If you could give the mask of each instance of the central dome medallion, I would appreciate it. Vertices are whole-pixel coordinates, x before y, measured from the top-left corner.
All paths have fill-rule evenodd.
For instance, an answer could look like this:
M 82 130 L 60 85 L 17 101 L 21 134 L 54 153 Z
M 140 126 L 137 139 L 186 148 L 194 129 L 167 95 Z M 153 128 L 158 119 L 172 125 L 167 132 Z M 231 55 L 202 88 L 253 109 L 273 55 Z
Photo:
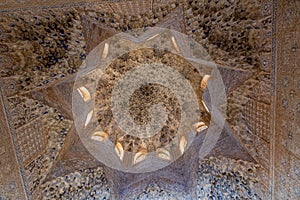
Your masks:
M 159 104 L 166 114 L 166 119 L 162 127 L 157 132 L 149 133 L 145 132 L 141 133 L 137 130 L 132 130 L 132 132 L 126 132 L 120 128 L 114 119 L 111 101 L 113 94 L 113 90 L 120 79 L 130 71 L 146 65 L 163 65 L 170 66 L 176 70 L 188 80 L 195 92 L 201 83 L 202 78 L 194 67 L 180 56 L 163 50 L 153 49 L 140 49 L 132 51 L 121 56 L 115 60 L 106 68 L 98 82 L 95 103 L 96 116 L 98 121 L 104 132 L 108 133 L 110 139 L 114 142 L 119 141 L 122 145 L 124 150 L 136 153 L 141 149 L 145 149 L 149 152 L 154 151 L 168 145 L 178 134 L 178 130 L 181 120 L 181 108 L 179 100 L 171 89 L 161 84 L 145 82 L 131 94 L 128 93 L 129 99 L 129 116 L 124 116 L 133 119 L 132 121 L 137 126 L 145 126 L 151 122 L 150 110 L 154 106 Z M 199 88 L 198 91 L 198 103 L 201 104 L 201 94 Z M 163 80 L 167 80 L 169 75 L 164 73 L 162 76 Z M 123 88 L 128 90 L 120 91 L 124 93 L 129 92 L 129 88 Z M 133 127 L 134 124 L 128 124 L 128 127 Z M 203 113 L 206 111 L 202 108 Z M 127 122 L 130 122 L 127 118 Z
M 197 132 L 201 131 L 209 126 L 211 116 L 202 98 L 202 94 L 207 84 L 209 76 L 216 68 L 205 51 L 195 42 L 176 32 L 164 29 L 137 30 L 134 32 L 118 34 L 97 46 L 88 56 L 86 61 L 78 75 L 74 86 L 73 99 L 73 110 L 76 128 L 83 143 L 93 156 L 106 165 L 119 170 L 138 173 L 157 170 L 168 165 L 180 157 L 187 149 L 192 142 Z

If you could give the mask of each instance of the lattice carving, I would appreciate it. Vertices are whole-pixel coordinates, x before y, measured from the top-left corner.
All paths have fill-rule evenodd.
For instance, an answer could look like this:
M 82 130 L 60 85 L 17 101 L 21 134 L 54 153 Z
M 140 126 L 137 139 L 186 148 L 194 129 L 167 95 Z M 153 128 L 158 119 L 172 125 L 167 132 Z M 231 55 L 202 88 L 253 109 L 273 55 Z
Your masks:
M 247 80 L 244 84 L 228 95 L 228 120 L 230 123 L 235 135 L 238 137 L 242 144 L 257 161 L 268 170 L 270 163 L 270 151 L 271 129 L 271 108 L 270 104 L 271 100 L 271 87 L 270 74 L 265 72 L 261 72 Z
M 16 131 L 16 136 L 18 148 L 21 155 L 22 161 L 25 165 L 29 162 L 36 158 L 41 152 L 43 152 L 46 147 L 48 138 L 48 128 L 44 126 L 43 125 L 42 121 L 39 119 L 29 124 L 27 124 Z
M 45 179 L 56 159 L 64 143 L 64 139 L 67 133 L 70 128 L 71 122 L 63 117 L 62 115 L 55 110 L 51 109 L 51 111 L 47 117 L 42 118 L 42 123 L 44 128 L 48 130 L 48 142 L 44 151 L 40 153 L 38 157 L 36 158 L 25 167 L 25 172 L 29 189 L 32 195 L 36 195 L 39 191 L 41 185 Z
M 250 130 L 257 136 L 263 139 L 267 142 L 271 141 L 270 140 L 270 105 L 264 104 L 266 103 L 257 102 L 257 100 L 251 99 L 250 98 L 244 107 L 243 115 L 244 113 L 245 120 Z

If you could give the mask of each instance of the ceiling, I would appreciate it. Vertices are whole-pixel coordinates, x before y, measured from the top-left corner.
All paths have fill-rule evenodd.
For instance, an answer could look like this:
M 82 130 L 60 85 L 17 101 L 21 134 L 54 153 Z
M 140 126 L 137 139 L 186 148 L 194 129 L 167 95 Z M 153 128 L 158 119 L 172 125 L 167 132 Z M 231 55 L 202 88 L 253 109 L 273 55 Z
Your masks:
M 293 188 L 299 186 L 296 172 L 299 161 L 299 153 L 296 121 L 298 114 L 291 114 L 287 117 L 292 119 L 288 136 L 278 136 L 274 133 L 274 107 L 277 112 L 273 93 L 281 94 L 274 80 L 274 22 L 272 1 L 232 1 L 228 0 L 214 1 L 207 0 L 161 1 L 76 1 L 72 0 L 51 2 L 31 0 L 22 1 L 7 0 L 0 3 L 0 70 L 1 104 L 0 131 L 4 133 L 0 138 L 1 170 L 0 199 L 69 199 L 73 196 L 79 199 L 95 198 L 118 199 L 152 199 L 156 198 L 177 199 L 201 199 L 210 194 L 217 196 L 220 191 L 228 198 L 243 197 L 253 199 L 268 199 L 271 178 L 288 177 L 279 166 L 278 175 L 273 171 L 281 160 L 274 155 L 277 137 L 283 137 L 283 141 L 291 142 L 276 155 L 287 155 Z M 209 131 L 205 130 L 197 133 L 189 146 L 179 158 L 173 160 L 160 170 L 144 173 L 131 173 L 116 169 L 95 158 L 78 133 L 72 100 L 77 88 L 77 76 L 88 61 L 89 55 L 116 34 L 138 28 L 149 28 L 158 27 L 175 30 L 193 39 L 204 48 L 220 73 L 226 95 L 226 121 L 213 149 L 202 159 L 198 158 L 202 147 L 206 142 Z M 119 142 L 125 152 L 155 152 L 174 140 L 180 114 L 175 112 L 181 104 L 169 88 L 153 84 L 145 84 L 131 96 L 130 113 L 138 124 L 145 124 L 151 122 L 148 109 L 155 104 L 162 103 L 170 115 L 175 115 L 168 118 L 166 128 L 148 141 L 135 137 L 123 137 L 122 131 L 112 122 L 109 103 L 113 86 L 123 74 L 118 71 L 122 65 L 134 68 L 146 63 L 162 63 L 175 68 L 188 79 L 197 94 L 197 101 L 207 103 L 208 111 L 202 103 L 200 110 L 204 117 L 197 119 L 209 125 L 211 105 L 213 100 L 209 91 L 199 87 L 205 74 L 194 74 L 193 66 L 182 57 L 165 51 L 157 52 L 150 49 L 138 49 L 130 52 L 113 61 L 105 71 L 105 76 L 96 84 L 95 119 L 100 123 L 112 144 Z M 287 5 L 280 1 L 279 7 L 288 12 L 279 12 L 279 23 L 282 16 L 291 21 L 300 16 L 291 3 Z M 284 108 L 289 109 L 292 101 L 297 102 L 297 93 L 293 87 L 287 95 L 293 100 L 278 97 Z M 287 55 L 294 55 L 298 51 L 297 40 L 290 39 L 292 51 Z M 107 157 L 119 156 L 122 151 L 116 152 L 114 145 Z M 288 86 L 298 76 L 295 70 L 294 78 L 282 83 Z M 297 59 L 294 60 L 292 69 L 298 69 Z M 290 196 L 296 197 L 296 189 L 291 189 Z M 280 34 L 285 33 L 279 25 L 278 30 Z M 275 75 L 281 81 L 281 71 Z M 236 187 L 240 192 L 229 193 Z M 107 57 L 115 53 L 110 50 Z M 279 43 L 279 48 L 285 44 Z M 151 95 L 148 99 L 143 96 Z

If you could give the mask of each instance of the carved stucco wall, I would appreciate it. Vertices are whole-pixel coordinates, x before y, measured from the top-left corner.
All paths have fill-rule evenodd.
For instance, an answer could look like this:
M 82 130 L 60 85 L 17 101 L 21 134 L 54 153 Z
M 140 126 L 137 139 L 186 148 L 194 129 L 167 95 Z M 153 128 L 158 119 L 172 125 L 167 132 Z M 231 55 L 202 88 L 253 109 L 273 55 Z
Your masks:
M 0 145 L 1 143 L 0 150 L 0 171 L 1 169 L 0 178 L 0 199 L 16 199 L 21 200 L 26 198 L 25 188 L 23 184 L 23 179 L 21 175 L 21 170 L 23 170 L 19 165 L 17 157 L 13 143 L 13 140 L 9 126 L 6 116 L 1 90 L 0 91 L 0 134 Z
M 11 112 L 9 114 L 12 127 L 11 130 L 15 139 L 15 148 L 19 155 L 20 161 L 19 165 L 23 171 L 23 175 L 26 182 L 27 189 L 33 199 L 38 198 L 40 185 L 45 179 L 50 169 L 57 158 L 60 151 L 64 143 L 64 139 L 71 125 L 70 121 L 64 118 L 58 111 L 35 100 L 22 96 L 12 97 L 7 99 L 7 106 Z M 14 199 L 22 192 L 17 192 L 8 198 Z M 20 198 L 24 200 L 24 197 Z
M 300 29 L 299 25 L 300 13 L 300 2 L 296 0 L 292 0 L 290 1 L 278 1 L 277 7 L 276 38 L 276 63 L 275 78 L 274 115 L 275 113 L 274 127 L 275 131 L 273 137 L 273 154 L 274 169 L 273 173 L 274 185 L 274 199 L 300 199 L 300 139 L 300 56 Z

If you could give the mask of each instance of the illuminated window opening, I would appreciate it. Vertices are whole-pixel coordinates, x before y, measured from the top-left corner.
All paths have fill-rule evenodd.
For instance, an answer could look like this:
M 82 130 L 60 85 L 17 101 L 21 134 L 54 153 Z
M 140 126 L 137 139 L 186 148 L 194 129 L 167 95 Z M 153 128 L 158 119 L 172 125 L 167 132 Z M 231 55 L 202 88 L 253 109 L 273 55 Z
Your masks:
M 115 146 L 115 151 L 117 154 L 120 160 L 123 161 L 124 155 L 124 150 L 122 146 L 118 141 Z
M 88 114 L 86 119 L 85 126 L 86 127 L 90 122 L 92 118 L 93 114 L 93 110 L 91 110 Z
M 196 132 L 200 132 L 208 128 L 208 126 L 203 122 L 199 122 L 195 124 L 194 127 L 194 128 Z
M 210 80 L 210 75 L 204 75 L 204 76 L 201 82 L 201 89 L 204 90 L 206 89 L 208 82 L 209 78 Z
M 147 155 L 147 150 L 144 149 L 135 154 L 134 159 L 134 165 L 144 160 L 145 160 L 145 159 Z
M 109 44 L 107 43 L 105 43 L 102 55 L 102 59 L 108 58 L 107 57 L 109 49 Z
M 182 136 L 179 143 L 179 147 L 181 154 L 183 154 L 187 145 L 187 141 L 185 136 Z
M 92 139 L 96 141 L 103 142 L 107 140 L 108 138 L 108 134 L 104 132 L 100 131 L 95 131 L 97 132 L 94 132 L 91 138 Z
M 91 100 L 91 96 L 88 90 L 86 89 L 88 88 L 82 87 L 81 87 L 77 89 L 80 95 L 85 102 L 90 101 Z
M 171 160 L 170 152 L 165 149 L 161 148 L 157 149 L 157 155 L 158 157 L 163 159 L 166 160 Z
M 172 42 L 177 52 L 179 52 L 180 51 L 175 39 L 173 35 L 171 39 L 172 39 Z

